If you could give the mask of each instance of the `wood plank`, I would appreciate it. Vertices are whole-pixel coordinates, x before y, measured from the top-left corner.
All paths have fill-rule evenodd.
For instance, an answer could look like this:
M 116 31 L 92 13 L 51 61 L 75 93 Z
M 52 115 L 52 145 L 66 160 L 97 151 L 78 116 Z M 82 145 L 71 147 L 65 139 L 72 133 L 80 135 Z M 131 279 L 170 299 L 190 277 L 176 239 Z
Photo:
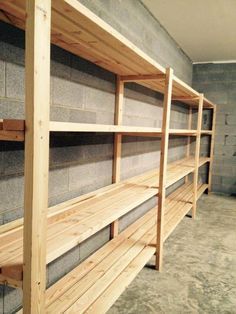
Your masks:
M 134 126 L 112 125 L 94 124 L 83 123 L 79 123 L 61 122 L 51 121 L 50 124 L 50 131 L 57 132 L 96 132 L 125 133 L 123 132 L 130 133 L 154 133 L 157 135 L 161 133 L 161 129 L 159 128 L 146 127 Z
M 3 126 L 3 130 L 10 131 L 24 131 L 25 129 L 25 122 L 24 120 L 12 119 L 4 119 L 2 120 Z
M 192 125 L 192 109 L 190 106 L 188 116 L 188 129 L 191 129 Z M 188 137 L 187 140 L 186 158 L 189 158 L 190 155 L 190 151 L 191 139 L 192 138 Z M 188 176 L 186 176 L 185 179 L 185 183 L 189 182 L 188 181 Z
M 115 134 L 114 137 L 114 147 L 113 168 L 113 172 L 112 177 L 113 183 L 116 183 L 120 181 L 121 171 L 121 157 L 122 139 L 122 135 L 120 134 Z M 122 123 L 123 112 L 124 90 L 124 83 L 125 82 L 121 81 L 120 76 L 117 76 L 116 89 L 115 110 L 115 119 L 114 124 L 117 125 L 121 125 Z M 119 228 L 118 223 L 118 219 L 111 224 L 111 238 L 113 238 L 118 235 Z
M 212 172 L 213 166 L 214 150 L 215 134 L 216 116 L 216 106 L 214 106 L 212 115 L 212 133 L 210 147 L 210 161 L 209 165 L 208 180 L 208 192 L 211 192 L 212 186 Z
M 126 82 L 133 82 L 149 80 L 165 80 L 166 75 L 164 74 L 147 74 L 145 75 L 130 75 L 122 76 L 120 77 L 121 81 Z
M 203 107 L 204 95 L 202 94 L 200 94 L 199 99 L 198 113 L 197 130 L 197 134 L 195 152 L 195 168 L 193 182 L 194 186 L 193 197 L 192 218 L 195 219 L 196 215 L 196 210 L 198 195 L 198 181 L 199 163 L 200 151 L 201 131 L 202 122 L 203 116 L 202 118 Z
M 12 131 L 0 130 L 0 141 L 12 141 L 23 142 L 24 140 L 24 132 L 20 131 Z
M 126 239 L 114 250 L 109 252 L 106 258 L 96 265 L 93 270 L 89 272 L 78 281 L 65 291 L 61 297 L 54 300 L 47 309 L 48 313 L 52 312 L 57 313 L 61 311 L 66 311 L 72 304 L 75 312 L 81 313 L 83 312 L 82 308 L 88 304 L 96 294 L 100 292 L 101 286 L 99 286 L 99 282 L 101 279 L 106 286 L 115 274 L 119 274 L 126 266 L 142 249 L 146 244 L 150 242 L 154 235 L 151 236 L 147 231 L 151 228 L 153 233 L 154 231 L 155 220 L 151 219 L 147 223 L 143 225 L 130 237 Z M 90 287 L 93 289 L 91 295 L 89 293 L 89 299 L 87 292 Z M 119 235 L 112 240 L 119 239 Z M 78 302 L 81 302 L 79 306 Z
M 157 221 L 157 231 L 156 254 L 156 269 L 161 271 L 162 265 L 163 238 L 164 218 L 165 205 L 166 183 L 167 164 L 168 154 L 169 129 L 171 101 L 173 78 L 173 69 L 167 69 L 166 74 L 165 91 L 164 98 L 163 111 L 162 126 L 161 149 L 160 163 L 159 180 L 158 208 Z
M 26 0 L 26 7 L 27 16 L 26 25 L 26 115 L 25 154 L 25 186 L 24 209 L 24 263 L 23 292 L 23 309 L 24 313 L 43 313 L 45 306 L 46 272 L 46 222 L 48 203 L 48 181 L 49 159 L 49 119 L 50 97 L 50 36 L 51 14 L 51 1 L 47 0 Z
M 127 287 L 135 278 L 138 274 L 143 268 L 153 255 L 156 249 L 151 246 L 147 246 L 133 260 L 124 270 L 112 283 L 86 311 L 86 313 L 106 313 L 124 291 Z

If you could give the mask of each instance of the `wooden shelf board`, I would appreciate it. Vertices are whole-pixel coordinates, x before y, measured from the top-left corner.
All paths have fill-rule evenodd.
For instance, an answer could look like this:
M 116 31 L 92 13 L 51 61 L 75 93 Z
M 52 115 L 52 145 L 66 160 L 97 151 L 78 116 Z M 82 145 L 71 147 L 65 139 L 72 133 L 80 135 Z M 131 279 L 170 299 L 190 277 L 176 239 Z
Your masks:
M 78 266 L 49 288 L 46 290 L 46 313 L 57 313 L 61 311 L 68 313 L 72 312 L 87 313 L 106 313 L 112 305 L 155 253 L 157 210 L 153 208 L 132 224 L 115 238 L 106 244 Z M 167 207 L 165 213 L 165 222 L 164 227 L 165 241 L 191 208 L 192 188 L 192 183 L 188 183 L 175 190 L 167 199 Z
M 83 58 L 116 74 L 124 76 L 159 75 L 165 74 L 166 70 L 122 35 L 76 0 L 52 0 L 52 26 L 51 39 L 52 43 Z M 3 0 L 0 4 L 0 8 L 3 12 L 0 17 L 4 21 L 23 29 L 25 28 L 25 1 L 19 0 Z M 173 97 L 193 97 L 200 96 L 198 92 L 178 78 L 174 75 L 173 86 Z M 137 83 L 157 91 L 163 94 L 165 82 L 157 80 L 149 81 L 140 79 Z M 181 101 L 187 104 L 197 106 L 199 101 L 195 99 L 190 101 Z M 210 101 L 205 101 L 207 107 L 211 105 Z
M 113 125 L 94 124 L 82 123 L 61 122 L 55 121 L 50 121 L 50 132 L 87 132 L 110 133 L 114 133 L 133 136 L 138 136 L 161 137 L 161 128 L 145 127 L 135 126 Z M 4 119 L 0 124 L 0 140 L 24 141 L 24 120 L 14 120 Z M 170 135 L 177 136 L 196 136 L 197 130 L 179 129 L 170 129 Z
M 48 220 L 47 259 L 47 264 L 60 256 L 117 219 L 152 197 L 158 194 L 158 181 L 159 170 L 155 169 L 134 177 L 122 182 L 108 186 L 99 190 L 77 198 L 49 208 Z M 4 239 L 0 244 L 0 264 L 2 276 L 16 280 L 21 281 L 22 277 L 22 246 L 23 220 L 21 219 L 0 228 L 0 238 Z M 169 164 L 167 171 L 167 187 L 194 171 L 194 158 L 185 158 Z M 4 243 L 4 250 L 1 244 Z

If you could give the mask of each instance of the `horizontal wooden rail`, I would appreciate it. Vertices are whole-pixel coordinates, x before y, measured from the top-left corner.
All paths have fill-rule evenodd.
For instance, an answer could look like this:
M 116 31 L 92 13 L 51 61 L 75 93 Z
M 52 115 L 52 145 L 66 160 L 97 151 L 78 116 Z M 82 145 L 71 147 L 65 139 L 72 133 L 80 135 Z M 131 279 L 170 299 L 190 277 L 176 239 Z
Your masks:
M 121 76 L 120 79 L 121 81 L 126 82 L 135 82 L 149 80 L 153 81 L 154 80 L 165 80 L 166 75 L 164 74 L 148 74 L 146 75 L 133 75 Z

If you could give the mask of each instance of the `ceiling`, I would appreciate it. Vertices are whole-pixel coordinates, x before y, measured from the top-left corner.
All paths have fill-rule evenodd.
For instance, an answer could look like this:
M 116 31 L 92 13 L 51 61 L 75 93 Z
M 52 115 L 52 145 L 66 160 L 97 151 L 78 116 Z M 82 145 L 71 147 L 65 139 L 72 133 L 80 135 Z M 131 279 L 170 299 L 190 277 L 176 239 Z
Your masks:
M 174 39 L 183 50 L 190 58 L 194 62 L 205 62 L 236 61 L 236 0 L 142 0 L 143 3 Z

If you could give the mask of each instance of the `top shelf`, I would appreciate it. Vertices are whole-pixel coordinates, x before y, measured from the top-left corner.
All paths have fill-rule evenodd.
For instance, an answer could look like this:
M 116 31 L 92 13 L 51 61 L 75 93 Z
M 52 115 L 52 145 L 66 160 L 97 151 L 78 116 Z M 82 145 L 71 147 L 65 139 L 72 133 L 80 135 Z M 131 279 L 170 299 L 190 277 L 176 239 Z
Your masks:
M 52 43 L 60 47 L 94 63 L 120 76 L 144 76 L 144 78 L 134 82 L 164 94 L 165 78 L 166 71 L 163 67 L 133 44 L 108 24 L 101 19 L 76 0 L 52 0 L 52 22 L 51 39 Z M 2 0 L 0 4 L 0 8 L 3 12 L 0 11 L 0 19 L 23 29 L 25 28 L 25 0 Z M 198 106 L 199 93 L 174 75 L 173 86 L 173 98 L 191 106 Z M 213 108 L 214 104 L 204 98 L 204 108 Z M 158 78 L 151 78 L 154 74 Z

